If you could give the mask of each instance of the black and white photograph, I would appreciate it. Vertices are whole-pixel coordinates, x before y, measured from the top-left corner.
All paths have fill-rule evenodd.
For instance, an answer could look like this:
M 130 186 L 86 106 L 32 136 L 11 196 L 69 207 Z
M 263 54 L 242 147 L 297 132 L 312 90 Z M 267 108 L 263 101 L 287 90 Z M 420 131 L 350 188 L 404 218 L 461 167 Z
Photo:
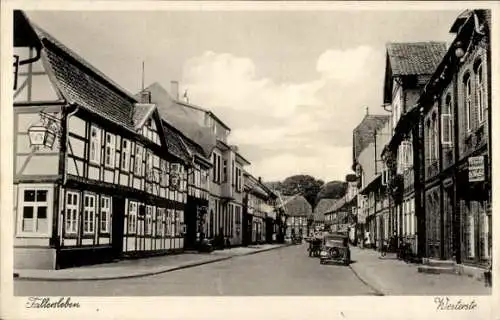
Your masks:
M 2 47 L 2 75 L 2 103 L 1 107 L 2 147 L 2 284 L 7 277 L 13 292 L 2 292 L 5 319 L 37 318 L 37 312 L 82 312 L 88 300 L 93 302 L 89 315 L 100 313 L 96 297 L 114 298 L 115 303 L 133 297 L 149 305 L 135 311 L 144 319 L 169 317 L 151 299 L 182 297 L 187 319 L 196 298 L 268 298 L 266 307 L 248 302 L 239 314 L 250 318 L 253 310 L 264 318 L 276 298 L 326 299 L 321 309 L 313 310 L 305 303 L 301 311 L 321 317 L 347 319 L 370 318 L 377 305 L 397 296 L 393 319 L 451 318 L 456 319 L 493 319 L 496 274 L 493 213 L 495 207 L 493 162 L 498 81 L 498 8 L 494 2 L 444 2 L 441 6 L 405 3 L 281 2 L 190 2 L 186 5 L 164 1 L 117 1 L 46 5 L 10 1 L 3 11 Z M 12 296 L 21 310 L 7 310 L 5 295 Z M 294 317 L 274 309 L 266 315 L 275 319 Z M 278 306 L 301 309 L 292 299 Z M 215 318 L 207 309 L 199 318 Z M 340 310 L 329 316 L 328 305 Z M 372 305 L 355 302 L 365 297 Z M 418 307 L 416 296 L 427 301 Z

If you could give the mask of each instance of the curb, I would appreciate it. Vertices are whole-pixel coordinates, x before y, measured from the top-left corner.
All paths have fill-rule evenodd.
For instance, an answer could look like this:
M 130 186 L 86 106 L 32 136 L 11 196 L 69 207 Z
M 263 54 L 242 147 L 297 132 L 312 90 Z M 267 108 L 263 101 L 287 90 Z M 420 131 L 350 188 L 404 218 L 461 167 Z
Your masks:
M 262 250 L 242 254 L 216 258 L 203 261 L 192 262 L 177 266 L 173 266 L 162 268 L 158 268 L 143 272 L 114 276 L 103 276 L 81 277 L 82 278 L 73 277 L 53 278 L 23 276 L 18 273 L 14 273 L 14 278 L 23 281 L 48 281 L 52 282 L 65 281 L 97 281 L 108 280 L 127 279 L 143 277 L 155 275 L 199 266 L 212 263 L 228 260 L 237 257 L 256 254 L 262 252 L 284 248 L 290 245 L 285 245 L 279 247 L 269 248 Z
M 354 274 L 361 282 L 374 291 L 376 296 L 385 296 L 389 294 L 383 290 L 379 288 L 377 288 L 372 284 L 367 281 L 364 277 L 360 276 L 359 272 L 357 272 L 350 264 L 349 267 L 350 269 Z

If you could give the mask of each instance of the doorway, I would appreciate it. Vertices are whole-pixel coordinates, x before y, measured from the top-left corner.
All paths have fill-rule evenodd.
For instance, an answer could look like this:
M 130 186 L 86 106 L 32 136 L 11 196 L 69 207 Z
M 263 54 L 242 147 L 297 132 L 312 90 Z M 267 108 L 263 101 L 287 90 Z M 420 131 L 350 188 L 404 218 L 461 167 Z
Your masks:
M 111 238 L 112 245 L 112 249 L 114 258 L 119 258 L 123 251 L 124 224 L 124 220 L 126 207 L 126 201 L 124 197 L 118 196 L 114 196 L 112 202 L 112 240 Z

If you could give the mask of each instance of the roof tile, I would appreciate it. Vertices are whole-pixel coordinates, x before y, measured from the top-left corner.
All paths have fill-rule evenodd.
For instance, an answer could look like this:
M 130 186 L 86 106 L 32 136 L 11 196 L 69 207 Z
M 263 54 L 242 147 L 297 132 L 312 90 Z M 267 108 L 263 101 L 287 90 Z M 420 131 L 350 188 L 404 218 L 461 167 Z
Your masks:
M 393 75 L 417 75 L 432 74 L 445 54 L 447 47 L 446 43 L 442 42 L 416 42 L 414 43 L 391 43 L 387 44 L 387 51 Z

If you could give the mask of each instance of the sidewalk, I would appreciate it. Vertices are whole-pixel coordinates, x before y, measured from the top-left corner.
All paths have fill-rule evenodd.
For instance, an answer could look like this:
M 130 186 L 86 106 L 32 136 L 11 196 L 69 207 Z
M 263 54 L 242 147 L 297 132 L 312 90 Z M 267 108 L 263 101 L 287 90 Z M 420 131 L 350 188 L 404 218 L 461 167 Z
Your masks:
M 286 247 L 286 244 L 266 244 L 246 247 L 239 247 L 223 250 L 214 251 L 210 253 L 187 253 L 129 260 L 121 260 L 117 262 L 57 270 L 20 269 L 14 270 L 14 274 L 18 274 L 17 279 L 30 280 L 52 281 L 87 280 L 105 280 L 131 278 L 158 274 L 230 259 L 234 257 L 248 255 L 275 249 Z
M 418 264 L 406 263 L 396 259 L 394 255 L 389 255 L 384 258 L 380 258 L 380 253 L 370 249 L 361 249 L 357 247 L 351 247 L 351 258 L 354 262 L 350 266 L 354 273 L 364 282 L 383 295 L 489 295 L 492 293 L 491 288 L 485 287 L 484 283 L 464 276 L 449 274 L 431 274 L 419 273 L 417 269 Z

